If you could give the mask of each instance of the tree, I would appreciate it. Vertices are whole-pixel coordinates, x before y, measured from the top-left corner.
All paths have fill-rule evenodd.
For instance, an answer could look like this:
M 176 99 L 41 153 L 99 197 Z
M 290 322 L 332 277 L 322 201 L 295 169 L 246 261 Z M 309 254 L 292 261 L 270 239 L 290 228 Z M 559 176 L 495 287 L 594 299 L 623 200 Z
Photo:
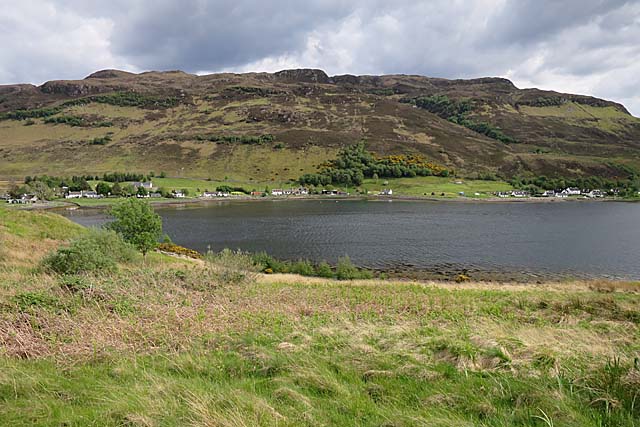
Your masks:
M 112 189 L 107 183 L 103 182 L 99 182 L 96 186 L 96 192 L 101 195 L 106 196 L 107 196 L 111 193 Z M 114 186 L 114 188 L 117 184 L 119 188 L 119 185 L 116 183 Z
M 34 194 L 36 196 L 41 200 L 52 200 L 54 197 L 54 191 L 48 186 L 44 182 L 38 181 L 32 181 L 28 186 L 29 192 Z
M 129 242 L 146 256 L 147 252 L 155 247 L 162 234 L 162 221 L 160 216 L 154 212 L 152 207 L 145 201 L 134 198 L 119 201 L 109 212 L 111 216 L 116 219 L 106 227 L 121 235 L 125 241 Z
M 137 190 L 137 195 L 142 197 L 146 197 L 148 194 L 147 190 L 142 186 L 139 186 Z
M 136 190 L 134 186 L 131 184 L 124 184 L 126 185 L 122 186 L 122 190 L 121 194 L 126 197 L 129 197 L 135 194 L 136 194 Z
M 111 189 L 111 193 L 116 196 L 120 196 L 122 193 L 122 189 L 121 185 L 117 182 L 116 182 Z

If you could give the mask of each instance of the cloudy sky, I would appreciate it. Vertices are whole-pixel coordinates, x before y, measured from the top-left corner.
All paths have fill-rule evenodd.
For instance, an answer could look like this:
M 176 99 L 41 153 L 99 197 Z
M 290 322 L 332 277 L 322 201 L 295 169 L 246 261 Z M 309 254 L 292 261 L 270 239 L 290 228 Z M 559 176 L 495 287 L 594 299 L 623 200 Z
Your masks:
M 79 79 L 99 69 L 114 68 L 134 71 L 179 69 L 196 73 L 223 71 L 270 71 L 300 67 L 323 68 L 329 75 L 401 73 L 454 78 L 490 76 L 508 77 L 519 87 L 534 87 L 592 95 L 621 102 L 640 117 L 640 1 L 596 0 L 195 0 L 0 0 L 0 84 L 27 82 L 38 84 L 51 79 Z

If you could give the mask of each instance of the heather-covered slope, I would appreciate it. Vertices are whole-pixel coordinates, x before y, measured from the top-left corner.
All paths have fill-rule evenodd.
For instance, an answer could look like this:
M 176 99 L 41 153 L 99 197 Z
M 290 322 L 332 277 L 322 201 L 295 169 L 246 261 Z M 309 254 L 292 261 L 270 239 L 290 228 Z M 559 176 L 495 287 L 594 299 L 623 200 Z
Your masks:
M 262 182 L 295 178 L 333 157 L 338 148 L 365 139 L 370 150 L 380 154 L 421 154 L 464 175 L 496 173 L 505 177 L 533 175 L 625 177 L 640 164 L 640 120 L 630 115 L 622 105 L 594 98 L 531 89 L 521 90 L 505 79 L 450 80 L 404 75 L 330 77 L 320 70 L 288 70 L 276 73 L 192 75 L 178 71 L 135 74 L 105 69 L 78 81 L 51 81 L 39 87 L 28 85 L 0 86 L 0 180 L 39 174 L 99 173 L 116 170 L 164 171 L 173 176 L 249 179 Z

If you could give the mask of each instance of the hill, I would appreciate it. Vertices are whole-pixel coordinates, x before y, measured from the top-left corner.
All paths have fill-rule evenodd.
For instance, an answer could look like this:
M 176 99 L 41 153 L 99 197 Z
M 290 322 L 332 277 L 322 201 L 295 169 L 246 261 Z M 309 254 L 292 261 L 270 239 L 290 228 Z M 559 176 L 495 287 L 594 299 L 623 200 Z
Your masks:
M 99 425 L 104 426 L 327 426 L 582 426 L 631 427 L 640 419 L 637 397 L 640 392 L 638 284 L 605 281 L 531 285 L 478 283 L 398 283 L 384 280 L 350 281 L 255 273 L 239 256 L 191 261 L 154 253 L 109 271 L 59 276 L 38 267 L 46 252 L 87 233 L 56 214 L 0 209 L 0 240 L 10 243 L 0 249 L 0 425 L 15 426 Z
M 573 177 L 597 175 L 610 178 L 625 177 L 640 169 L 640 120 L 630 115 L 622 105 L 597 98 L 515 87 L 509 80 L 498 78 L 452 80 L 406 75 L 363 76 L 342 75 L 330 77 L 320 70 L 302 69 L 268 73 L 193 75 L 178 71 L 134 74 L 115 70 L 99 71 L 79 81 L 50 81 L 38 87 L 30 85 L 0 85 L 0 179 L 22 179 L 25 175 L 101 173 L 115 171 L 164 171 L 171 176 L 269 182 L 296 178 L 335 156 L 337 149 L 366 139 L 368 149 L 380 155 L 420 154 L 464 176 L 495 174 L 505 178 L 530 175 Z

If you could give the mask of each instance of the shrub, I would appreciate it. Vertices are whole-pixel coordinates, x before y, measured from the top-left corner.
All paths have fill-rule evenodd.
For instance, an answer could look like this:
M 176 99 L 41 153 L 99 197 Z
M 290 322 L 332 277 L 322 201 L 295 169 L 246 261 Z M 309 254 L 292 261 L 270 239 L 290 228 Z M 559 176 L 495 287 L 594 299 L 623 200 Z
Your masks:
M 158 245 L 157 249 L 161 251 L 168 252 L 196 259 L 201 259 L 202 255 L 197 251 L 187 248 L 181 246 L 170 242 L 163 242 Z
M 313 265 L 309 261 L 305 260 L 299 260 L 291 265 L 290 272 L 294 274 L 297 274 L 305 276 L 315 276 L 316 272 Z
M 351 280 L 359 278 L 359 272 L 356 266 L 354 266 L 349 257 L 346 256 L 338 259 L 338 263 L 336 269 L 336 275 L 339 280 Z
M 288 263 L 278 260 L 269 255 L 265 252 L 258 252 L 253 255 L 252 260 L 255 266 L 261 271 L 266 272 L 266 270 L 270 270 L 270 273 L 285 273 L 289 272 L 289 267 Z
M 364 269 L 359 269 L 353 264 L 348 256 L 346 256 L 338 259 L 336 270 L 336 275 L 337 279 L 342 280 L 367 279 L 373 278 L 373 274 L 371 271 Z
M 454 279 L 457 283 L 461 283 L 470 281 L 471 280 L 469 276 L 465 274 L 461 273 L 461 274 L 456 275 Z
M 92 229 L 87 235 L 71 242 L 70 246 L 61 248 L 44 259 L 43 265 L 52 271 L 61 274 L 74 274 L 84 272 L 107 270 L 115 270 L 119 262 L 127 262 L 134 259 L 135 253 L 133 247 L 124 242 L 120 236 L 111 231 Z
M 316 271 L 316 275 L 320 277 L 331 278 L 335 275 L 331 267 L 328 263 L 323 261 L 317 266 Z

